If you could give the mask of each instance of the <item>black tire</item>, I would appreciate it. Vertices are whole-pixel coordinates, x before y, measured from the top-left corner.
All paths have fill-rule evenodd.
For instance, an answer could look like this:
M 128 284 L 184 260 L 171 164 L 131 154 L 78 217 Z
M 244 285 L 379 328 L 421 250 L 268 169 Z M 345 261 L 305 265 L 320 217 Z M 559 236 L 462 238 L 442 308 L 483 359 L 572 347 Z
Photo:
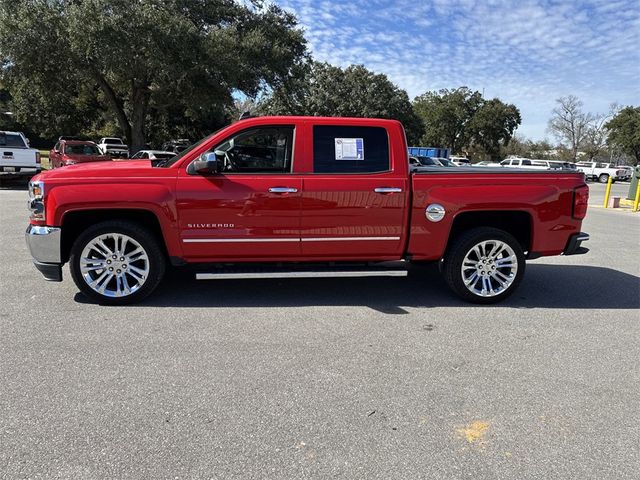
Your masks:
M 153 292 L 162 279 L 166 268 L 166 260 L 164 252 L 157 238 L 146 228 L 138 223 L 122 220 L 100 222 L 88 228 L 76 239 L 72 247 L 69 262 L 71 275 L 78 289 L 91 300 L 97 303 L 105 305 L 124 305 L 139 302 Z M 96 237 L 109 233 L 126 235 L 138 242 L 148 256 L 149 272 L 144 282 L 139 289 L 128 295 L 119 297 L 113 297 L 101 294 L 90 287 L 82 275 L 80 263 L 81 255 L 85 247 Z
M 609 179 L 609 175 L 607 174 L 600 174 L 598 178 L 599 183 L 607 183 Z
M 442 273 L 449 287 L 458 295 L 465 300 L 473 303 L 486 304 L 497 303 L 507 298 L 516 290 L 523 277 L 526 263 L 522 246 L 511 234 L 499 229 L 488 227 L 479 227 L 467 231 L 458 236 L 447 250 L 442 267 Z M 466 286 L 463 278 L 462 267 L 463 262 L 468 253 L 477 245 L 485 241 L 499 241 L 504 243 L 512 249 L 516 257 L 517 270 L 510 285 L 502 291 L 492 296 L 484 296 L 474 293 Z

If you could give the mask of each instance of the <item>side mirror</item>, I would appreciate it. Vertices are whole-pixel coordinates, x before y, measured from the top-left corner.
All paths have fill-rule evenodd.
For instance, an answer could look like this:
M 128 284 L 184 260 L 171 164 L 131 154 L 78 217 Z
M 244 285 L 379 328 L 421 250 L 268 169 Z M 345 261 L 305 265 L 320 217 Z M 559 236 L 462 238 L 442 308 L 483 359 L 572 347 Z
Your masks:
M 206 152 L 197 159 L 195 161 L 191 162 L 186 172 L 193 175 L 197 174 L 202 175 L 206 175 L 213 174 L 217 173 L 218 168 L 218 164 L 216 154 L 212 152 Z

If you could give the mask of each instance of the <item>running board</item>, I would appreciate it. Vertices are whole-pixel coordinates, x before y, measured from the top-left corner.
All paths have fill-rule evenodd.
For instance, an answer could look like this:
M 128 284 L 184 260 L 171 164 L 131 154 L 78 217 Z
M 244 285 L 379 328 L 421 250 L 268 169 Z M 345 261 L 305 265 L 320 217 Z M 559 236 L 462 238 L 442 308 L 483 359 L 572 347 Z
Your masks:
M 405 265 L 404 268 L 389 268 L 381 267 L 334 269 L 292 269 L 288 270 L 284 269 L 247 269 L 243 268 L 233 269 L 220 269 L 220 271 L 196 273 L 196 280 L 240 279 L 252 279 L 315 278 L 356 277 L 405 277 L 409 274 Z

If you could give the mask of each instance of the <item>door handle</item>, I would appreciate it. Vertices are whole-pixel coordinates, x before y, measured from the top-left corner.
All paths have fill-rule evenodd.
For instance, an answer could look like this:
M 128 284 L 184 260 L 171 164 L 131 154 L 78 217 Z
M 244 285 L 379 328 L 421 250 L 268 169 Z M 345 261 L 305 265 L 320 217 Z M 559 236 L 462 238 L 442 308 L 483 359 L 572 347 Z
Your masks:
M 401 188 L 393 187 L 379 187 L 374 189 L 374 192 L 379 193 L 385 194 L 390 193 L 401 193 L 402 189 Z
M 270 193 L 280 193 L 278 194 L 287 193 L 297 193 L 298 189 L 297 188 L 283 187 L 272 187 L 268 189 Z

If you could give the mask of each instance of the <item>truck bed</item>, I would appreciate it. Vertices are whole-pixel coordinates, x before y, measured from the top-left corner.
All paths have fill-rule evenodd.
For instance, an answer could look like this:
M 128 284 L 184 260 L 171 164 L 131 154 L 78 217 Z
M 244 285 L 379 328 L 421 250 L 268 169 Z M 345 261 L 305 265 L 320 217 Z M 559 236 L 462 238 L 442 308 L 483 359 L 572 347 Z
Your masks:
M 478 212 L 493 220 L 502 220 L 506 223 L 521 222 L 522 228 L 531 231 L 531 240 L 526 249 L 529 258 L 546 255 L 559 255 L 565 250 L 568 234 L 579 233 L 581 225 L 572 216 L 574 189 L 585 185 L 583 173 L 565 170 L 548 171 L 483 167 L 465 167 L 446 169 L 434 167 L 425 169 L 411 174 L 412 200 L 408 251 L 415 260 L 436 260 L 443 255 L 450 235 L 460 224 L 464 224 L 466 217 Z M 441 205 L 446 212 L 442 221 L 424 223 L 426 207 L 434 204 Z M 494 216 L 491 212 L 501 212 Z

